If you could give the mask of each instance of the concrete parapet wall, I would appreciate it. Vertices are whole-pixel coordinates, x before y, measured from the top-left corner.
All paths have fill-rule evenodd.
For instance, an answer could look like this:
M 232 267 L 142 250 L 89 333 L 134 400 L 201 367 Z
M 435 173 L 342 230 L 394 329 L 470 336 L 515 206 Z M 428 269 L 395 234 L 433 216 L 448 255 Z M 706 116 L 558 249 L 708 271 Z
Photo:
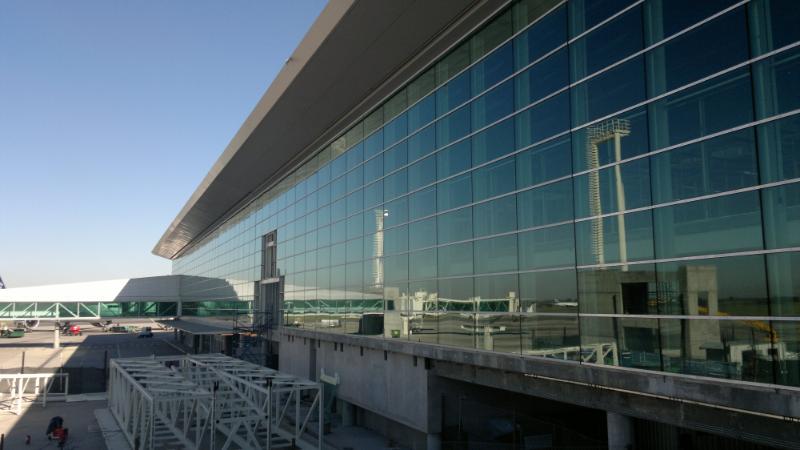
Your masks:
M 439 379 L 451 379 L 670 424 L 788 448 L 800 444 L 800 389 L 789 387 L 689 376 L 515 355 L 355 335 L 341 335 L 284 327 L 278 335 L 281 343 L 281 369 L 287 366 L 305 370 L 324 367 L 327 374 L 339 373 L 342 378 L 341 398 L 424 432 L 438 432 L 435 426 L 426 426 L 436 414 L 432 412 L 437 396 L 431 392 Z M 319 343 L 314 357 L 302 362 L 310 352 L 297 351 L 295 346 L 303 341 Z M 416 368 L 412 363 L 414 356 L 417 360 Z M 382 360 L 385 351 L 389 359 Z
M 391 352 L 380 349 L 299 336 L 281 335 L 280 340 L 280 371 L 317 379 L 323 370 L 326 375 L 339 377 L 338 397 L 359 407 L 424 433 L 430 432 L 428 408 L 428 382 L 429 374 L 422 359 L 406 353 Z

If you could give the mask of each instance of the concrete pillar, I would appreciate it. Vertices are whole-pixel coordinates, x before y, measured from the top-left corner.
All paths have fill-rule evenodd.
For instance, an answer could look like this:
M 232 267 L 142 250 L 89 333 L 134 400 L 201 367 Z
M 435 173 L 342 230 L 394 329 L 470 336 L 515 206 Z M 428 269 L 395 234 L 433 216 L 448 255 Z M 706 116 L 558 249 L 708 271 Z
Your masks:
M 441 450 L 441 435 L 437 433 L 430 433 L 426 435 L 426 446 L 427 450 Z
M 608 450 L 628 450 L 634 448 L 634 436 L 632 419 L 627 416 L 613 412 L 607 411 L 607 424 L 608 446 Z
M 53 332 L 54 332 L 54 336 L 53 347 L 55 349 L 59 349 L 60 347 L 60 332 L 58 324 L 55 324 Z
M 353 404 L 343 400 L 341 400 L 341 404 L 342 426 L 356 426 L 356 408 Z

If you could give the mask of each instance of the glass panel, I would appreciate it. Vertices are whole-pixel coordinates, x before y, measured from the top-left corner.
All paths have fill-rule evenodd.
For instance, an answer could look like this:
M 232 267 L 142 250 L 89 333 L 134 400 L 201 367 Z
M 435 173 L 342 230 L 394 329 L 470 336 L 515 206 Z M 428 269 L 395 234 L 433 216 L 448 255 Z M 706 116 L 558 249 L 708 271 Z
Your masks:
M 436 176 L 437 172 L 436 167 L 436 156 L 431 156 L 412 165 L 408 168 L 408 187 L 410 191 L 412 191 L 436 181 Z
M 783 385 L 800 386 L 800 360 L 796 356 L 800 351 L 800 322 L 780 322 L 776 321 L 772 322 L 771 337 L 777 361 L 776 372 L 776 382 Z
M 474 315 L 466 315 L 459 313 L 443 313 L 438 317 L 439 331 L 439 344 L 468 348 L 474 348 L 475 344 L 475 332 L 476 328 Z
M 558 226 L 519 233 L 519 270 L 541 269 L 553 267 L 574 266 L 575 262 L 575 254 L 573 230 L 572 224 Z
M 465 42 L 457 48 L 452 51 L 445 57 L 437 63 L 435 67 L 436 75 L 436 82 L 437 86 L 441 85 L 470 64 L 470 53 L 469 42 Z
M 542 183 L 546 181 L 571 174 L 570 141 L 569 135 L 539 145 L 520 153 L 516 156 L 517 178 L 518 187 L 521 188 Z
M 647 46 L 651 45 L 728 7 L 736 2 L 736 0 L 705 0 L 701 1 L 689 0 L 648 0 L 645 4 L 645 23 Z
M 389 200 L 406 193 L 408 190 L 408 178 L 406 169 L 402 169 L 384 178 L 384 199 Z
M 473 215 L 474 233 L 475 237 L 497 234 L 515 230 L 517 228 L 516 211 L 516 196 L 512 195 L 491 201 L 479 204 L 473 207 Z
M 366 157 L 368 158 L 377 154 L 384 148 L 383 137 L 383 130 L 381 129 L 366 138 L 364 142 L 365 152 Z
M 436 206 L 436 186 L 432 186 L 430 187 L 410 195 L 409 202 L 410 217 L 412 220 L 430 215 L 435 213 L 437 209 Z
M 606 264 L 653 259 L 653 228 L 650 210 L 638 212 L 593 219 L 575 223 L 578 265 Z
M 470 71 L 465 71 L 450 81 L 445 85 L 439 88 L 436 92 L 437 116 L 440 117 L 455 108 L 461 105 L 470 99 L 471 95 L 470 82 L 471 78 Z
M 408 221 L 408 197 L 404 197 L 397 200 L 385 204 L 384 211 L 384 227 L 391 227 Z
M 347 238 L 350 239 L 363 235 L 363 215 L 359 214 L 350 217 L 346 220 L 347 224 Z
M 518 70 L 537 60 L 555 48 L 567 42 L 567 28 L 566 24 L 567 18 L 566 7 L 562 6 L 541 19 L 527 30 L 516 37 L 514 41 L 515 59 L 515 69 Z
M 383 108 L 379 108 L 372 112 L 364 121 L 364 131 L 365 135 L 369 135 L 375 130 L 379 129 L 383 125 L 384 121 L 383 112 Z
M 522 353 L 526 356 L 535 356 L 565 360 L 580 361 L 580 338 L 578 328 L 578 316 L 539 316 L 525 313 L 522 317 Z
M 347 192 L 350 192 L 362 186 L 364 181 L 364 177 L 363 166 L 359 166 L 347 173 L 346 177 L 347 181 Z M 298 215 L 304 214 L 305 212 L 297 211 Z
M 368 208 L 378 205 L 383 202 L 384 195 L 383 190 L 383 182 L 384 181 L 380 180 L 368 186 L 364 189 L 364 193 L 365 207 Z
M 454 174 L 468 169 L 472 166 L 471 161 L 471 140 L 465 140 L 446 148 L 437 153 L 437 166 L 438 178 L 442 179 Z
M 344 176 L 332 181 L 331 188 L 332 198 L 337 199 L 345 195 L 347 191 L 346 178 L 348 177 Z M 285 217 L 286 218 L 290 217 L 287 214 Z
M 436 125 L 431 125 L 409 138 L 408 143 L 408 160 L 413 161 L 432 152 L 436 146 Z
M 474 265 L 475 273 L 489 273 L 513 271 L 517 269 L 517 235 L 508 235 L 499 237 L 475 241 L 474 246 L 474 256 L 475 260 Z
M 435 216 L 421 221 L 414 222 L 409 225 L 409 245 L 412 250 L 436 245 L 437 230 Z
M 762 190 L 762 201 L 766 247 L 770 249 L 800 246 L 800 184 L 786 185 Z
M 438 270 L 439 276 L 444 276 L 471 275 L 473 272 L 473 246 L 471 241 L 465 243 L 450 245 L 438 248 Z
M 408 254 L 391 256 L 384 258 L 384 278 L 387 284 L 397 281 L 408 279 Z
M 383 154 L 374 157 L 366 162 L 364 166 L 364 179 L 367 184 L 383 176 Z
M 755 103 L 758 118 L 763 118 L 790 111 L 800 108 L 800 82 L 797 75 L 800 70 L 800 49 L 792 49 L 754 64 L 753 69 L 756 99 Z
M 467 207 L 440 215 L 436 217 L 437 221 L 438 235 L 438 243 L 442 244 L 464 240 L 472 238 L 473 234 L 472 229 L 472 215 L 471 208 Z
M 748 381 L 773 382 L 772 361 L 771 329 L 767 323 L 748 321 L 695 319 L 689 320 L 660 320 L 664 371 L 677 373 Z
M 438 282 L 439 295 L 438 302 L 439 311 L 475 311 L 474 299 L 473 280 L 470 276 L 465 278 L 441 279 Z
M 741 7 L 670 41 L 654 49 L 647 54 L 648 93 L 651 98 L 734 65 L 748 59 L 748 41 L 745 12 L 745 8 Z
M 577 126 L 645 100 L 644 60 L 641 56 L 628 61 L 582 83 L 572 89 L 572 111 L 573 125 Z
M 800 21 L 800 11 L 795 0 L 754 0 L 748 4 L 753 54 L 757 56 L 800 40 L 800 30 L 797 26 Z
M 513 191 L 516 187 L 515 172 L 516 174 L 515 158 L 511 157 L 478 169 L 473 172 L 473 197 L 475 201 L 478 201 Z
M 514 151 L 515 147 L 514 119 L 510 118 L 475 135 L 472 139 L 472 163 L 476 166 Z
M 393 144 L 406 136 L 408 132 L 408 118 L 405 112 L 384 126 L 384 142 L 387 147 Z
M 389 121 L 391 120 L 408 107 L 408 103 L 407 90 L 404 88 L 396 94 L 384 104 L 384 120 Z
M 559 3 L 559 0 L 520 0 L 515 2 L 512 8 L 513 18 L 514 32 L 518 32 L 532 22 L 538 19 Z
M 384 254 L 384 232 L 376 232 L 378 233 L 371 234 L 364 237 L 364 254 L 366 258 L 373 258 L 385 255 Z
M 437 248 L 431 248 L 424 250 L 410 253 L 409 262 L 410 266 L 409 273 L 409 279 L 423 279 L 436 277 L 437 273 Z
M 477 130 L 498 120 L 512 113 L 514 109 L 514 80 L 509 80 L 473 101 L 472 106 L 472 129 Z
M 574 170 L 578 172 L 597 167 L 645 153 L 649 151 L 647 111 L 643 108 L 579 129 L 573 133 L 573 152 Z
M 403 142 L 395 146 L 386 150 L 383 155 L 384 167 L 384 172 L 388 174 L 392 171 L 397 169 L 407 164 L 408 160 L 407 153 L 407 142 Z
M 467 173 L 442 182 L 437 185 L 437 205 L 439 211 L 444 211 L 472 202 L 472 191 L 471 174 Z
M 657 265 L 659 310 L 664 314 L 727 316 L 734 315 L 759 316 L 768 315 L 767 294 L 764 257 L 760 255 L 752 256 L 734 257 L 662 263 Z
M 522 273 L 519 275 L 520 289 L 521 311 L 532 313 L 540 312 L 547 313 L 577 312 L 578 303 L 576 272 L 573 268 L 568 270 L 562 270 Z
M 408 93 L 408 100 L 409 104 L 413 104 L 431 92 L 436 87 L 435 72 L 435 68 L 431 68 L 422 74 L 409 84 L 407 89 Z M 411 113 L 410 118 L 411 120 Z
M 569 93 L 564 92 L 537 105 L 520 113 L 516 117 L 516 131 L 517 137 L 516 142 L 518 147 L 525 147 L 532 144 L 537 143 L 547 138 L 569 129 L 570 125 L 569 116 Z
M 637 6 L 580 39 L 571 43 L 569 48 L 571 60 L 571 81 L 575 82 L 601 69 L 630 55 L 643 48 L 642 7 Z
M 570 30 L 570 37 L 574 37 L 587 30 L 599 24 L 621 10 L 625 7 L 633 2 L 633 0 L 571 0 L 569 4 Z
M 771 182 L 800 177 L 800 153 L 797 149 L 800 144 L 800 114 L 761 125 L 758 128 L 759 153 L 762 182 Z
M 615 365 L 650 370 L 661 370 L 661 353 L 658 321 L 654 319 L 628 318 L 613 318 L 581 317 L 580 324 L 581 336 L 582 358 L 584 362 L 606 365 Z
M 559 51 L 538 63 L 529 69 L 515 77 L 515 88 L 516 108 L 520 109 L 534 102 L 539 100 L 565 86 L 569 85 L 569 64 L 568 51 L 566 48 Z
M 655 269 L 653 264 L 639 264 L 629 266 L 625 271 L 620 267 L 616 267 L 593 269 L 583 269 L 578 271 L 578 280 L 579 304 L 581 313 L 609 314 L 645 314 L 657 312 L 657 299 Z
M 472 96 L 477 95 L 501 81 L 513 73 L 513 54 L 511 41 L 495 50 L 485 58 L 477 63 L 470 69 L 472 72 Z M 508 35 L 505 37 L 510 37 L 510 22 L 509 20 Z
M 478 314 L 476 318 L 475 336 L 476 348 L 483 350 L 489 351 L 519 354 L 521 342 L 520 339 L 520 319 L 518 315 L 510 314 L 495 313 L 493 314 Z
M 653 181 L 653 198 L 655 203 L 661 203 L 747 187 L 758 183 L 754 129 L 747 129 L 655 155 L 651 158 Z
M 412 133 L 418 129 L 434 120 L 435 116 L 435 95 L 429 95 L 408 110 L 408 124 L 409 132 Z
M 628 210 L 650 205 L 650 179 L 649 160 L 642 158 L 622 164 L 592 172 L 574 178 L 575 214 L 578 218 Z
M 487 312 L 499 312 L 506 311 L 517 312 L 519 308 L 519 302 L 518 298 L 519 288 L 516 274 L 511 274 L 507 275 L 500 275 L 475 277 L 475 296 L 478 302 L 477 310 Z
M 519 228 L 522 229 L 570 220 L 573 216 L 573 211 L 568 205 L 572 205 L 572 184 L 569 179 L 527 191 L 518 194 Z
M 364 256 L 363 253 L 364 246 L 364 242 L 363 238 L 358 238 L 346 242 L 346 258 L 347 262 L 356 262 L 362 260 Z
M 661 208 L 654 210 L 656 254 L 658 258 L 666 258 L 751 250 L 763 248 L 759 199 L 757 192 L 747 192 L 738 194 Z
M 652 149 L 658 149 L 734 127 L 753 120 L 750 75 L 746 68 L 708 81 L 650 104 L 649 117 Z
M 408 231 L 408 226 L 403 226 L 392 228 L 384 231 L 384 240 L 383 244 L 384 254 L 388 255 L 407 251 L 409 238 Z
M 436 124 L 436 142 L 438 147 L 442 147 L 467 135 L 470 131 L 470 105 L 466 105 L 445 117 L 439 120 Z

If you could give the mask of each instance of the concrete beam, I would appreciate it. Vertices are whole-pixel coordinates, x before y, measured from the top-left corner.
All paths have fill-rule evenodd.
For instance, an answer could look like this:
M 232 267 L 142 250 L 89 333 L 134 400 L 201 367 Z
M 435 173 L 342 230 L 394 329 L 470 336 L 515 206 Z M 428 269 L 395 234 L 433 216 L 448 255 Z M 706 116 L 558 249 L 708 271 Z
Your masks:
M 535 378 L 550 379 L 568 389 L 575 383 L 627 391 L 670 399 L 679 399 L 684 402 L 693 402 L 736 412 L 768 415 L 779 418 L 792 418 L 796 427 L 800 430 L 800 389 L 793 387 L 706 378 L 687 375 L 648 371 L 543 358 L 419 343 L 406 340 L 354 335 L 343 335 L 291 328 L 280 328 L 280 334 L 301 337 L 411 355 L 429 359 L 439 363 L 451 363 L 482 370 L 491 370 L 524 376 L 527 381 Z

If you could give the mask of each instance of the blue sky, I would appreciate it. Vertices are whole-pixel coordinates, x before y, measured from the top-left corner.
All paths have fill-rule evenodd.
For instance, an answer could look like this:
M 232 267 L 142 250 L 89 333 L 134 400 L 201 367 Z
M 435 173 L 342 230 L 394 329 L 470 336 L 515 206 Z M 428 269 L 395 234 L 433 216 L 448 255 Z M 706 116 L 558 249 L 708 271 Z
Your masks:
M 0 274 L 10 287 L 170 273 L 170 262 L 149 252 L 215 161 L 325 5 L 323 1 L 209 0 L 88 0 L 74 1 L 0 0 Z

